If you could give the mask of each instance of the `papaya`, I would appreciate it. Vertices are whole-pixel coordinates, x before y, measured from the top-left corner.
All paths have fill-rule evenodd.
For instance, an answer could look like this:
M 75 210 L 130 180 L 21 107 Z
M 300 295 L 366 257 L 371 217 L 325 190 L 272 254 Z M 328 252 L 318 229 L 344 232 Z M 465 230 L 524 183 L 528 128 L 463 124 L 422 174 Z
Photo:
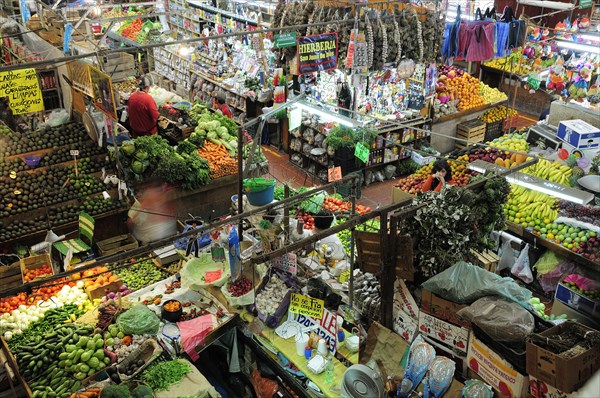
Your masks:
M 499 158 L 498 157 L 495 161 L 495 165 L 496 164 L 502 167 L 505 167 L 505 163 L 503 159 Z

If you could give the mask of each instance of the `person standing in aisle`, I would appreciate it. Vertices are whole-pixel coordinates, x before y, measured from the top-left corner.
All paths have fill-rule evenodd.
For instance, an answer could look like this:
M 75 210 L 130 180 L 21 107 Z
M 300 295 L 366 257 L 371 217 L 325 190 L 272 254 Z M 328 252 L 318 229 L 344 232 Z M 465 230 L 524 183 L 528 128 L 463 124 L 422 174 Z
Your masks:
M 425 182 L 422 188 L 422 192 L 427 192 L 432 190 L 436 192 L 440 192 L 443 186 L 451 182 L 452 178 L 452 173 L 451 168 L 447 161 L 442 159 L 438 159 L 438 160 L 434 162 L 432 169 L 432 173 Z
M 128 105 L 129 123 L 131 127 L 133 137 L 152 135 L 157 134 L 158 128 L 157 124 L 159 115 L 155 101 L 149 93 L 149 89 L 153 84 L 153 78 L 149 75 L 145 75 L 140 78 L 139 86 L 140 90 L 132 94 L 128 101 Z

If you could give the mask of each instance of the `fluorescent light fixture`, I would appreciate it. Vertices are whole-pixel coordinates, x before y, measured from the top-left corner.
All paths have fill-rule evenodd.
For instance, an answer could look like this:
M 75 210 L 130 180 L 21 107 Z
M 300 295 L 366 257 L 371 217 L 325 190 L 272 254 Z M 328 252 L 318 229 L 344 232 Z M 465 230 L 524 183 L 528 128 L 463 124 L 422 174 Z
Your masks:
M 558 40 L 556 42 L 557 46 L 562 48 L 569 49 L 577 51 L 594 53 L 596 54 L 600 54 L 600 46 L 584 44 L 567 41 Z
M 600 42 L 600 35 L 598 34 L 593 34 L 586 33 L 582 34 L 576 34 L 575 36 L 582 40 L 590 41 L 595 42 Z
M 313 114 L 317 115 L 326 120 L 336 122 L 342 125 L 349 127 L 356 127 L 358 123 L 353 120 L 334 113 L 328 113 L 316 107 L 307 104 L 302 102 L 298 102 L 292 106 L 298 106 L 301 109 Z
M 563 186 L 559 184 L 553 183 L 543 179 L 519 172 L 504 176 L 509 183 L 517 185 L 555 197 L 575 203 L 580 204 L 586 204 L 594 200 L 594 195 L 574 188 Z M 482 160 L 476 160 L 468 165 L 469 169 L 476 171 L 480 173 L 506 171 L 507 169 L 498 165 L 486 162 Z
M 550 187 L 541 186 L 537 184 L 530 182 L 525 181 L 516 176 L 509 175 L 505 177 L 508 182 L 517 185 L 552 196 L 575 203 L 580 204 L 586 204 L 590 201 L 583 197 L 578 197 L 571 195 L 567 193 L 556 190 L 556 184 L 549 183 Z M 593 195 L 591 195 L 591 196 L 593 200 Z

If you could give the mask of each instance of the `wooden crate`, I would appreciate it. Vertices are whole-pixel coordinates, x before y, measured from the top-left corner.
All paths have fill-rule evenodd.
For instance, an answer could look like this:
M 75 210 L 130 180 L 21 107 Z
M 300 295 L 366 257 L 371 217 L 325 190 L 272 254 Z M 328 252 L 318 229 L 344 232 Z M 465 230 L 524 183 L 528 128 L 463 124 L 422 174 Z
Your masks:
M 130 250 L 139 247 L 138 241 L 130 234 L 126 234 L 120 235 L 104 240 L 96 242 L 101 256 L 103 256 L 116 253 L 123 251 Z
M 355 231 L 356 244 L 358 255 L 358 264 L 362 272 L 369 272 L 375 274 L 379 274 L 381 270 L 381 253 L 380 234 L 360 231 Z M 396 237 L 395 242 L 396 255 L 395 264 L 395 273 L 397 277 L 411 281 L 414 279 L 414 270 L 412 246 L 412 239 L 408 236 L 402 235 Z
M 102 68 L 106 73 L 111 74 L 117 72 L 127 72 L 130 77 L 135 66 L 134 57 L 132 54 L 120 53 L 113 54 L 100 56 L 99 55 L 98 60 Z
M 0 266 L 0 285 L 3 290 L 19 286 L 23 284 L 22 274 L 20 265 L 20 261 L 7 266 Z
M 480 252 L 479 251 L 471 250 L 471 254 L 475 257 L 476 261 L 481 265 L 487 270 L 494 273 L 496 272 L 496 268 L 500 259 L 500 257 L 495 253 L 489 250 L 485 250 Z
M 105 285 L 95 288 L 86 288 L 86 292 L 91 301 L 101 298 L 110 292 L 117 292 L 123 284 L 120 280 L 118 280 Z
M 20 260 L 20 265 L 23 281 L 25 283 L 24 279 L 26 271 L 29 270 L 40 268 L 45 264 L 49 265 L 51 269 L 53 276 L 54 274 L 54 268 L 52 264 L 51 258 L 49 254 L 43 254 L 24 258 Z M 40 279 L 39 277 L 35 279 Z
M 469 143 L 461 142 L 456 142 L 456 147 L 460 148 L 464 148 L 470 145 L 470 143 L 476 143 L 483 142 L 485 135 L 486 130 L 486 126 L 484 122 L 478 119 L 474 119 L 458 124 L 456 128 L 456 136 L 457 138 L 469 141 Z

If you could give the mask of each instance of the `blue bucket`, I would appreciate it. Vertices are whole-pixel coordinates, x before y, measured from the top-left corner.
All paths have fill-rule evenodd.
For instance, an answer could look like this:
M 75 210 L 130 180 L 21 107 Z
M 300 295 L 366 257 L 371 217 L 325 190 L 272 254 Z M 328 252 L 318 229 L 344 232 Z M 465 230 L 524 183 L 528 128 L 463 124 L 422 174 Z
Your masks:
M 244 192 L 250 204 L 256 206 L 262 206 L 273 202 L 274 198 L 274 193 L 275 183 L 265 189 L 259 191 L 255 191 L 249 192 L 251 191 Z

